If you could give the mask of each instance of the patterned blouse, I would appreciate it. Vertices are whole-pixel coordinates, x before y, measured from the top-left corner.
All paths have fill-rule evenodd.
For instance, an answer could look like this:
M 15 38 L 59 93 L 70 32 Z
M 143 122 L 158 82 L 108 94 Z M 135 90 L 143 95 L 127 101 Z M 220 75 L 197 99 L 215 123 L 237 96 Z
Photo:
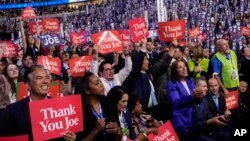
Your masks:
M 139 117 L 132 116 L 132 120 L 133 126 L 134 129 L 136 134 L 139 135 L 137 134 L 143 133 L 144 130 L 151 127 L 155 127 L 154 126 L 155 119 L 152 116 L 145 112 L 142 112 Z

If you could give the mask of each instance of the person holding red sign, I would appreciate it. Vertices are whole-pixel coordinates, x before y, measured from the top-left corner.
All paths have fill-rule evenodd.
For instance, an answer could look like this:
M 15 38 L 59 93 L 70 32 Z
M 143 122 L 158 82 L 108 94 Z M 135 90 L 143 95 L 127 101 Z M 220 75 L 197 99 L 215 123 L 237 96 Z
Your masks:
M 25 31 L 24 33 L 23 21 L 20 19 L 21 32 L 22 36 L 22 41 L 24 50 L 24 54 L 29 54 L 31 57 L 33 61 L 35 61 L 37 56 L 40 55 L 40 39 L 38 38 L 36 39 L 31 35 L 28 36 L 26 40 L 26 38 Z M 39 28 L 37 25 L 37 34 L 39 37 L 40 33 Z
M 118 73 L 114 74 L 114 69 L 110 61 L 103 61 L 99 66 L 99 70 L 97 69 L 98 67 L 98 54 L 97 49 L 94 55 L 95 56 L 93 59 L 91 67 L 91 72 L 92 72 L 97 75 L 98 70 L 101 77 L 100 78 L 105 88 L 105 95 L 107 95 L 108 91 L 113 87 L 118 85 L 122 85 L 122 84 L 128 76 L 132 69 L 132 63 L 131 58 L 127 50 L 129 50 L 128 47 L 126 51 L 124 51 L 125 59 L 125 65 Z
M 121 131 L 118 125 L 119 120 L 118 119 L 117 115 L 113 109 L 115 107 L 111 107 L 110 103 L 104 93 L 104 87 L 101 81 L 97 76 L 90 72 L 86 72 L 85 74 L 76 85 L 75 89 L 75 93 L 77 94 L 81 94 L 82 95 L 82 99 L 84 115 L 84 131 L 78 134 L 77 136 L 77 140 L 90 141 L 112 141 L 119 140 L 121 135 L 120 136 Z
M 49 98 L 47 95 L 49 91 L 50 78 L 43 66 L 36 65 L 34 66 L 33 66 L 29 69 L 25 71 L 24 76 L 24 81 L 27 86 L 27 87 L 30 92 L 30 96 L 27 97 L 15 103 L 8 105 L 7 108 L 9 120 L 9 124 L 11 129 L 9 133 L 9 135 L 18 135 L 29 134 L 29 140 L 32 140 L 33 136 L 32 135 L 31 123 L 28 103 L 34 101 L 41 100 L 45 100 Z M 65 131 L 64 136 L 64 140 L 69 141 L 74 141 L 76 137 L 75 133 L 69 131 Z M 63 140 L 60 138 L 58 139 L 54 139 L 57 140 Z

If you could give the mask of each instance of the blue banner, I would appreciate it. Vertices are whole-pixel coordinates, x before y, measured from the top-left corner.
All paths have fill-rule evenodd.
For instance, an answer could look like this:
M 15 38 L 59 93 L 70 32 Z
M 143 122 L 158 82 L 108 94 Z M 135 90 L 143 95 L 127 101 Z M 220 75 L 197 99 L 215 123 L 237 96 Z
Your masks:
M 60 5 L 72 3 L 77 2 L 85 2 L 90 0 L 49 0 L 51 1 L 43 2 L 34 2 L 26 3 L 10 4 L 1 4 L 0 6 L 0 10 L 14 9 L 18 9 L 28 7 L 40 7 L 49 6 Z

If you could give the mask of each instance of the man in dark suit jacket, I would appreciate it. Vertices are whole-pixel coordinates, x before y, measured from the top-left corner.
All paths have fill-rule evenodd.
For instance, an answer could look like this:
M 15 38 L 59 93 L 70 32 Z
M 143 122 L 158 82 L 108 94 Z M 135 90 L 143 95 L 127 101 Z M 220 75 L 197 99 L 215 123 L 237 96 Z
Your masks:
M 228 112 L 226 109 L 226 105 L 225 98 L 221 92 L 219 91 L 219 87 L 220 87 L 218 82 L 217 79 L 211 78 L 208 81 L 208 92 L 205 98 L 207 100 L 210 113 L 211 112 L 212 117 L 219 115 L 224 115 L 224 113 L 227 119 L 230 115 L 231 114 L 229 110 Z
M 25 71 L 24 76 L 24 81 L 30 93 L 30 96 L 25 98 L 24 99 L 12 104 L 8 105 L 7 108 L 9 120 L 10 127 L 10 131 L 8 135 L 11 136 L 17 135 L 28 134 L 29 136 L 29 140 L 32 140 L 32 130 L 31 126 L 29 109 L 29 105 L 28 103 L 33 101 L 42 100 L 48 99 L 47 92 L 48 94 L 49 90 L 50 77 L 44 68 L 45 67 L 36 65 L 34 66 L 33 66 L 29 69 Z M 70 132 L 65 132 L 64 139 L 68 141 L 72 141 L 76 138 L 75 134 L 69 131 Z
M 199 100 L 201 101 L 194 104 L 194 127 L 196 131 L 197 135 L 197 140 L 208 141 L 218 141 L 224 139 L 222 140 L 228 141 L 229 139 L 229 130 L 226 129 L 228 128 L 225 128 L 227 124 L 227 120 L 225 119 L 225 115 L 224 113 L 226 109 L 226 106 L 224 97 L 219 95 L 219 85 L 217 80 L 213 78 L 212 78 L 208 80 L 209 87 L 209 91 L 206 95 L 206 96 Z

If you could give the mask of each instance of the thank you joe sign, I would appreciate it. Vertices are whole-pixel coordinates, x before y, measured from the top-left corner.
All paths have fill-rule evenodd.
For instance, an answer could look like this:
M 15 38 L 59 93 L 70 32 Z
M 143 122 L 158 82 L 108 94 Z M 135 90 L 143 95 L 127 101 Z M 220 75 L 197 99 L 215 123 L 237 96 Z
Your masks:
M 159 22 L 159 35 L 160 41 L 172 41 L 174 39 L 183 39 L 185 36 L 185 20 L 176 20 L 178 21 L 163 22 Z
M 31 19 L 36 18 L 36 15 L 32 7 L 28 7 L 24 8 L 21 12 L 21 18 L 24 19 Z
M 62 137 L 64 132 L 67 130 L 69 130 L 73 132 L 78 132 L 83 130 L 83 114 L 82 109 L 81 96 L 79 95 L 75 95 L 71 96 L 68 96 L 60 98 L 56 98 L 45 100 L 29 102 L 30 116 L 32 126 L 33 140 L 36 141 L 47 140 L 55 138 Z
M 91 36 L 94 43 L 98 48 L 98 50 L 101 54 L 105 54 L 113 52 L 116 52 L 124 50 L 124 47 L 122 45 L 122 40 L 118 31 L 114 30 L 110 30 L 112 31 L 105 31 L 93 34 Z
M 158 133 L 157 135 L 151 133 L 148 137 L 148 140 L 151 141 L 179 141 L 179 139 L 170 121 L 167 122 L 160 127 L 159 126 Z
M 147 38 L 149 35 L 149 33 L 147 25 L 144 17 L 138 17 L 140 18 L 133 19 L 128 21 L 128 23 L 131 35 L 132 35 L 132 41 L 135 42 L 140 40 L 144 38 Z
M 81 56 L 83 57 L 78 57 L 70 59 L 69 62 L 69 63 L 71 74 L 74 77 L 80 77 L 84 75 L 86 71 L 87 72 L 89 69 L 90 71 L 90 68 L 92 60 L 93 57 L 91 56 Z

